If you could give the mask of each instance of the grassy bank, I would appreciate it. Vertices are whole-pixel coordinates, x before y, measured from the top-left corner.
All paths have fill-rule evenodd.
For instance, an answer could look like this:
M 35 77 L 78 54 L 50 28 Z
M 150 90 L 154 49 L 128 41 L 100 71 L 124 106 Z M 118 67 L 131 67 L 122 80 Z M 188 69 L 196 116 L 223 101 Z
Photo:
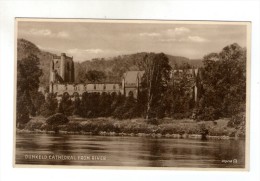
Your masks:
M 82 134 L 122 136 L 143 136 L 166 137 L 171 137 L 196 138 L 200 138 L 202 130 L 208 130 L 208 138 L 225 139 L 232 137 L 237 137 L 244 138 L 245 132 L 243 128 L 231 128 L 227 126 L 229 119 L 222 119 L 214 121 L 205 121 L 198 122 L 189 119 L 175 120 L 168 118 L 157 120 L 152 121 L 149 122 L 143 119 L 120 120 L 116 120 L 111 118 L 101 118 L 89 119 L 73 117 L 69 117 L 69 121 L 67 124 L 59 126 L 59 133 L 68 134 Z M 53 128 L 45 123 L 45 118 L 35 117 L 28 122 L 25 126 L 23 130 L 18 130 L 18 132 L 23 132 L 54 133 Z

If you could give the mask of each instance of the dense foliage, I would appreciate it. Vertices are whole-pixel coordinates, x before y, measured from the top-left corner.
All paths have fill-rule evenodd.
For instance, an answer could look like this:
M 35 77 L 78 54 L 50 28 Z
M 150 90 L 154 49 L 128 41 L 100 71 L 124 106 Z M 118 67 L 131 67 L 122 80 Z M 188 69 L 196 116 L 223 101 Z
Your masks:
M 141 88 L 144 96 L 144 102 L 146 119 L 152 118 L 155 117 L 164 117 L 164 113 L 165 105 L 164 95 L 166 92 L 168 88 L 168 84 L 170 80 L 171 67 L 169 63 L 168 59 L 166 55 L 162 53 L 158 54 L 151 53 L 144 57 L 143 61 L 139 63 L 141 64 L 139 66 L 142 70 L 146 71 L 145 72 L 142 78 L 142 83 Z
M 39 84 L 40 83 L 39 79 L 42 74 L 42 72 L 40 68 L 39 67 L 39 58 L 34 55 L 29 55 L 28 57 L 18 61 L 17 66 L 17 103 L 16 112 L 17 124 L 23 124 L 29 121 L 29 115 L 36 115 L 36 109 L 39 109 L 40 105 L 39 104 L 43 103 L 43 101 L 42 97 L 38 96 L 38 92 Z M 37 97 L 37 101 L 33 98 Z
M 198 103 L 198 111 L 199 119 L 213 120 L 222 117 L 231 117 L 231 116 L 245 111 L 246 95 L 246 50 L 241 48 L 238 44 L 233 44 L 226 47 L 219 53 L 212 53 L 204 57 L 204 67 L 201 73 L 201 82 L 200 80 L 202 94 Z

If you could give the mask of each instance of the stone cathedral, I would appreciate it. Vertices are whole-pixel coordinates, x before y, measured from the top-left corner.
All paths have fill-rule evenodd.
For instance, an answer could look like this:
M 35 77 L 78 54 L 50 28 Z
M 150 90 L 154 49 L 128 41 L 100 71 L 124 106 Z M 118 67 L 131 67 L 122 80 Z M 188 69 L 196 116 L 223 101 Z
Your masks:
M 125 72 L 122 78 L 122 82 L 99 83 L 77 84 L 74 83 L 75 78 L 75 74 L 73 57 L 70 57 L 63 53 L 62 52 L 61 56 L 54 56 L 51 62 L 50 67 L 50 83 L 49 92 L 58 94 L 57 95 L 59 99 L 65 92 L 71 95 L 77 94 L 81 97 L 84 92 L 90 92 L 88 93 L 95 92 L 101 93 L 103 92 L 112 93 L 112 92 L 124 94 L 124 95 L 128 96 L 131 91 L 136 99 L 140 89 L 141 79 L 145 71 L 129 71 Z
M 134 97 L 137 98 L 141 85 L 141 79 L 145 71 L 128 71 L 123 74 L 121 82 L 99 83 L 75 84 L 75 73 L 73 57 L 68 57 L 65 53 L 61 53 L 60 57 L 55 55 L 51 61 L 50 68 L 50 83 L 49 92 L 52 93 L 57 94 L 57 98 L 60 100 L 63 94 L 67 93 L 72 96 L 76 94 L 80 97 L 85 91 L 90 93 L 95 92 L 101 93 L 105 92 L 110 93 L 120 93 L 126 96 L 128 96 L 130 92 L 133 93 Z M 196 78 L 198 75 L 198 69 L 189 69 L 185 70 L 174 70 L 171 73 L 171 77 L 172 81 L 171 82 L 175 81 L 179 81 L 180 77 L 183 76 L 184 71 L 187 76 L 188 76 L 189 80 L 189 84 L 188 86 L 192 97 L 197 101 L 197 91 Z

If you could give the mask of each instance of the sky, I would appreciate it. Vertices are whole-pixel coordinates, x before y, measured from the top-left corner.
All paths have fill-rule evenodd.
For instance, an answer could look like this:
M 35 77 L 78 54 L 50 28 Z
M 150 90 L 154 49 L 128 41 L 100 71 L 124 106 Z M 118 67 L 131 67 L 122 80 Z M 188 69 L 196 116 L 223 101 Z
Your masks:
M 204 55 L 214 52 L 220 52 L 222 48 L 233 43 L 238 43 L 241 47 L 246 47 L 246 25 L 216 24 L 197 24 L 166 22 L 168 23 L 144 22 L 133 23 L 133 21 L 127 22 L 98 22 L 98 20 L 95 22 L 50 22 L 18 21 L 18 38 L 23 38 L 33 43 L 42 50 L 57 54 L 65 53 L 69 56 L 73 56 L 74 60 L 80 62 L 97 58 L 106 58 L 115 56 L 140 52 L 163 52 L 170 55 L 186 57 L 192 59 L 202 59 Z

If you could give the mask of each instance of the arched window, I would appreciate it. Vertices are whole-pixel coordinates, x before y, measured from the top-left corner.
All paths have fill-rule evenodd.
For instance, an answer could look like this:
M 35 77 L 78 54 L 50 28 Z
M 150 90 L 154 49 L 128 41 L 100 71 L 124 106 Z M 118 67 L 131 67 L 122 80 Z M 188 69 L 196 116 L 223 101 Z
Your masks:
M 96 90 L 96 84 L 94 84 L 94 90 Z
M 103 88 L 105 91 L 106 89 L 106 85 L 104 83 Z
M 116 89 L 116 85 L 114 84 L 113 86 L 113 90 L 115 90 Z
M 129 91 L 128 95 L 129 97 L 134 96 L 134 95 L 133 91 Z

